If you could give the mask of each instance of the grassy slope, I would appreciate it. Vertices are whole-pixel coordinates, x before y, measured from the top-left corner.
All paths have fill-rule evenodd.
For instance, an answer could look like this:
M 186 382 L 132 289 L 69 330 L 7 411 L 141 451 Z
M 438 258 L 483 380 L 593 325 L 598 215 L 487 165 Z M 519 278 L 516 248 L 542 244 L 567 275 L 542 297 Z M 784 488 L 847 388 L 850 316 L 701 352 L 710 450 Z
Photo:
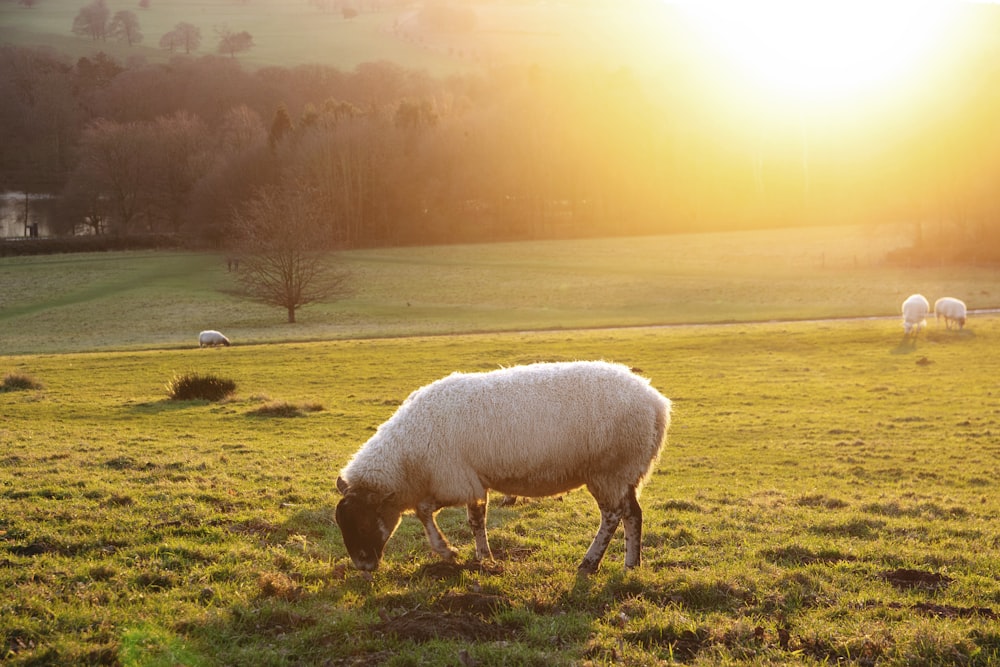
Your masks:
M 1000 544 L 995 478 L 1000 317 L 977 313 L 961 335 L 932 324 L 915 345 L 903 344 L 897 319 L 388 338 L 363 337 L 505 328 L 860 314 L 892 314 L 909 291 L 965 296 L 974 307 L 996 306 L 996 272 L 949 268 L 900 271 L 879 266 L 878 257 L 903 241 L 895 233 L 845 229 L 362 251 L 344 257 L 355 269 L 359 292 L 348 302 L 304 311 L 302 325 L 283 325 L 280 313 L 231 300 L 216 289 L 227 274 L 219 257 L 154 253 L 6 259 L 1 263 L 0 372 L 26 373 L 43 384 L 42 390 L 0 393 L 0 565 L 0 649 L 11 664 L 67 663 L 188 664 L 454 664 L 462 651 L 481 664 L 655 663 L 672 657 L 695 664 L 856 662 L 989 664 L 999 660 Z M 413 388 L 452 371 L 573 358 L 606 358 L 636 366 L 676 403 L 669 448 L 644 495 L 646 564 L 639 572 L 622 573 L 620 541 L 591 581 L 576 580 L 574 568 L 596 528 L 596 509 L 585 491 L 493 510 L 489 526 L 500 564 L 486 568 L 436 566 L 416 521 L 407 519 L 389 545 L 385 567 L 370 585 L 352 572 L 331 515 L 335 472 Z M 174 375 L 215 373 L 237 381 L 237 397 L 221 404 L 168 403 L 164 386 Z M 461 510 L 445 510 L 440 523 L 467 559 L 474 552 Z M 209 325 L 236 332 L 237 347 L 193 350 L 196 330 Z M 298 420 L 250 416 L 258 408 L 284 403 L 325 408 Z M 900 567 L 926 578 L 921 586 L 904 588 L 881 577 Z
M 76 57 L 91 56 L 102 50 L 123 61 L 136 55 L 157 63 L 168 60 L 169 54 L 158 48 L 160 38 L 182 20 L 201 29 L 203 41 L 197 55 L 215 53 L 218 42 L 216 27 L 251 32 L 255 46 L 237 57 L 249 66 L 321 63 L 349 70 L 361 63 L 386 60 L 439 75 L 511 63 L 560 63 L 577 68 L 619 69 L 656 73 L 684 53 L 689 36 L 667 3 L 605 3 L 588 7 L 570 3 L 478 3 L 468 8 L 475 13 L 475 27 L 467 32 L 425 31 L 416 17 L 417 6 L 364 14 L 346 21 L 339 12 L 322 13 L 305 1 L 255 0 L 246 5 L 230 0 L 154 0 L 148 11 L 109 2 L 110 10 L 129 9 L 137 14 L 145 40 L 131 48 L 113 41 L 96 42 L 71 34 L 72 21 L 84 4 L 48 0 L 29 10 L 12 2 L 0 3 L 0 42 L 28 46 L 46 45 Z
M 974 310 L 1000 306 L 1000 275 L 996 270 L 959 267 L 900 269 L 880 265 L 885 252 L 906 242 L 897 230 L 846 227 L 658 237 L 350 251 L 341 258 L 354 273 L 354 295 L 341 302 L 302 309 L 297 325 L 286 325 L 282 311 L 242 301 L 221 291 L 233 285 L 222 258 L 209 255 L 139 253 L 112 255 L 70 255 L 0 260 L 0 278 L 6 287 L 0 297 L 0 354 L 191 346 L 202 328 L 218 328 L 239 343 L 292 341 L 504 330 L 863 316 L 893 316 L 906 295 L 919 290 L 932 300 L 945 294 L 964 298 Z
M 388 31 L 394 19 L 390 13 L 363 14 L 347 21 L 337 12 L 323 13 L 303 2 L 256 0 L 249 6 L 227 0 L 196 2 L 173 2 L 159 0 L 151 3 L 150 10 L 140 10 L 133 4 L 127 7 L 109 3 L 110 10 L 129 9 L 137 14 L 144 40 L 132 48 L 114 41 L 94 41 L 73 35 L 71 31 L 74 18 L 85 3 L 41 2 L 30 10 L 11 2 L 0 4 L 0 42 L 26 46 L 46 45 L 77 58 L 103 51 L 123 61 L 136 55 L 154 62 L 166 61 L 171 55 L 158 47 L 160 38 L 182 21 L 193 24 L 201 30 L 202 44 L 195 56 L 215 53 L 218 41 L 215 29 L 225 27 L 237 32 L 248 31 L 254 38 L 255 47 L 237 57 L 249 66 L 277 65 L 290 66 L 313 63 L 329 64 L 349 71 L 360 63 L 385 60 L 443 75 L 470 66 L 467 62 L 430 51 L 411 42 L 394 38 Z
M 649 665 L 672 656 L 693 664 L 807 664 L 840 659 L 860 664 L 990 663 L 1000 659 L 995 614 L 1000 612 L 998 501 L 994 489 L 1000 358 L 995 353 L 1000 317 L 980 316 L 962 335 L 932 327 L 914 346 L 903 345 L 896 321 L 740 325 L 602 332 L 506 334 L 246 346 L 215 350 L 167 350 L 7 357 L 5 368 L 29 374 L 44 385 L 42 390 L 0 394 L 0 588 L 0 648 L 12 664 L 135 661 L 130 664 L 456 664 L 462 651 L 481 664 L 577 664 L 586 660 Z M 645 492 L 645 566 L 624 574 L 617 539 L 600 573 L 588 581 L 576 580 L 574 569 L 597 525 L 596 507 L 584 492 L 493 510 L 489 526 L 500 563 L 487 569 L 435 566 L 417 522 L 407 518 L 389 545 L 384 567 L 370 584 L 351 570 L 331 515 L 336 469 L 413 388 L 454 370 L 491 369 L 503 364 L 577 358 L 611 358 L 638 367 L 676 403 L 670 445 Z M 163 386 L 174 373 L 216 373 L 238 381 L 238 397 L 222 404 L 169 403 Z M 267 419 L 247 414 L 262 405 L 319 403 L 325 410 L 299 419 Z M 474 553 L 462 511 L 445 510 L 440 521 L 466 560 Z M 901 567 L 924 574 L 925 587 L 900 588 L 879 576 Z

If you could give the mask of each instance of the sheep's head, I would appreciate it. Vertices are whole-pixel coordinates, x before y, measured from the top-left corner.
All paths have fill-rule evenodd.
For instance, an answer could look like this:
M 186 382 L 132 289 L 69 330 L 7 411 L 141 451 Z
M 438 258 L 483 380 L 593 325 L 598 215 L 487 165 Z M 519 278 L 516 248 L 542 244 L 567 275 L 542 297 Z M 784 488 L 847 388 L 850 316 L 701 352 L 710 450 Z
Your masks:
M 370 489 L 350 487 L 342 478 L 338 478 L 337 487 L 344 496 L 337 505 L 335 517 L 342 534 L 345 546 L 356 568 L 365 572 L 373 572 L 380 563 L 385 545 L 400 522 L 401 513 L 392 502 L 392 496 L 386 496 Z

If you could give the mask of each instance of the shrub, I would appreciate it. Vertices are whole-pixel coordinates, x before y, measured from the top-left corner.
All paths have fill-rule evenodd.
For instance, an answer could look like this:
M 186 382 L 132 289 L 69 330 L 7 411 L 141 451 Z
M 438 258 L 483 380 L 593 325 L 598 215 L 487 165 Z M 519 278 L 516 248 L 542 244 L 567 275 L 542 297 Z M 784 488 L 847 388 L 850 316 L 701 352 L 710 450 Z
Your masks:
M 190 373 L 184 375 L 174 377 L 167 385 L 168 394 L 171 400 L 199 400 L 218 401 L 232 394 L 237 389 L 234 381 L 217 377 L 213 375 L 201 375 Z
M 0 384 L 0 392 L 6 392 L 41 389 L 42 385 L 31 377 L 27 375 L 18 373 L 7 373 Z

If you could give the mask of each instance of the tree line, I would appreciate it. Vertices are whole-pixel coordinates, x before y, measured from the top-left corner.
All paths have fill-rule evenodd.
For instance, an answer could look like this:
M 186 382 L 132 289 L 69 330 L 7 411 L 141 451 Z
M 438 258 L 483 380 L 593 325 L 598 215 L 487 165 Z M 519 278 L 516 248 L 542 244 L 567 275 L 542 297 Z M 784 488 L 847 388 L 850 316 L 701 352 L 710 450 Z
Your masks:
M 137 14 L 130 10 L 119 10 L 112 13 L 105 0 L 94 0 L 82 7 L 74 18 L 71 29 L 73 34 L 101 41 L 112 39 L 124 42 L 130 47 L 143 42 L 145 37 Z M 159 41 L 159 46 L 173 53 L 180 50 L 189 55 L 201 47 L 202 37 L 200 28 L 188 22 L 179 22 L 174 28 L 163 35 Z M 254 44 L 252 35 L 246 31 L 236 31 L 226 27 L 221 27 L 216 30 L 218 40 L 217 52 L 233 57 L 237 54 L 252 48 Z M 140 7 L 148 8 L 150 0 L 141 0 Z
M 318 207 L 323 243 L 336 248 L 388 245 L 659 233 L 815 223 L 909 221 L 922 228 L 956 230 L 981 255 L 1000 238 L 1000 203 L 993 194 L 1000 171 L 1000 73 L 996 53 L 973 45 L 894 104 L 866 116 L 837 115 L 826 110 L 744 104 L 681 62 L 666 63 L 654 77 L 641 76 L 625 68 L 561 68 L 542 64 L 499 67 L 480 73 L 439 77 L 386 62 L 368 63 L 349 71 L 318 65 L 248 69 L 229 57 L 176 55 L 168 64 L 120 63 L 105 55 L 73 61 L 53 51 L 0 46 L 0 188 L 55 195 L 49 226 L 56 234 L 172 234 L 205 244 L 225 244 L 241 208 L 264 188 L 308 191 Z

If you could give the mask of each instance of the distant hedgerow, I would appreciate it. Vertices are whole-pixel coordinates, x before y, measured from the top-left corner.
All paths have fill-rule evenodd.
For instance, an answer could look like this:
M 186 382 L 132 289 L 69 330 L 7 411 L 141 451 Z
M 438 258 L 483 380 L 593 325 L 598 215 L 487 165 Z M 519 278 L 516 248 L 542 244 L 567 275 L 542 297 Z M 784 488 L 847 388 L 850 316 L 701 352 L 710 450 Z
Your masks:
M 0 392 L 6 392 L 42 389 L 42 384 L 31 377 L 27 375 L 19 373 L 9 373 L 4 376 L 2 383 L 0 383 Z
M 237 385 L 234 381 L 211 375 L 201 375 L 194 373 L 190 373 L 174 377 L 167 385 L 168 394 L 171 400 L 200 400 L 217 401 L 227 397 L 235 391 Z

